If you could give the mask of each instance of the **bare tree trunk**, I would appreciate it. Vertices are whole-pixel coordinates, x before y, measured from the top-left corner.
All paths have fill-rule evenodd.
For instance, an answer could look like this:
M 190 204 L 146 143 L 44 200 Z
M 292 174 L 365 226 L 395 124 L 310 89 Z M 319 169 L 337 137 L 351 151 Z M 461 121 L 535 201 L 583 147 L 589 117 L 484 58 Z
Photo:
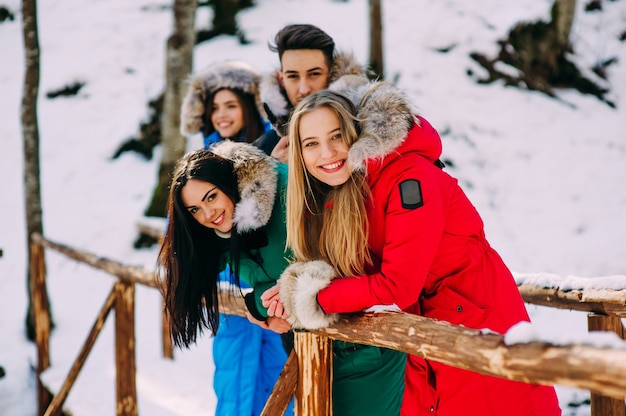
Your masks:
M 552 10 L 552 21 L 555 26 L 556 32 L 556 42 L 562 51 L 564 51 L 570 48 L 569 38 L 575 14 L 576 0 L 555 0 Z
M 228 35 L 238 35 L 240 43 L 244 44 L 248 42 L 243 34 L 239 29 L 236 18 L 238 11 L 244 8 L 253 6 L 251 1 L 237 0 L 210 0 L 202 4 L 212 7 L 213 11 L 213 16 L 210 29 L 198 31 L 196 42 L 199 43 L 223 34 Z
M 163 154 L 158 175 L 158 182 L 155 188 L 151 202 L 145 213 L 149 216 L 165 216 L 168 186 L 171 172 L 177 160 L 185 154 L 186 140 L 180 133 L 180 107 L 185 91 L 187 78 L 192 70 L 193 48 L 195 41 L 194 23 L 197 0 L 175 0 L 173 8 L 174 12 L 174 31 L 167 41 L 166 66 L 166 90 L 164 95 L 163 110 L 161 118 L 161 141 L 163 148 Z
M 517 54 L 511 54 L 506 51 L 502 51 L 501 56 L 520 69 L 542 87 L 553 84 L 553 80 L 561 77 L 565 71 L 569 72 L 571 68 L 565 68 L 566 53 L 570 51 L 570 45 L 569 36 L 573 22 L 576 0 L 554 0 L 551 12 L 551 21 L 547 23 L 540 21 L 532 23 L 520 23 L 509 33 L 509 40 Z
M 498 56 L 494 59 L 490 59 L 480 53 L 470 53 L 471 57 L 488 71 L 488 78 L 479 80 L 478 83 L 489 83 L 502 78 L 506 85 L 517 86 L 521 88 L 540 91 L 552 97 L 557 97 L 553 89 L 574 88 L 581 93 L 593 95 L 614 109 L 616 104 L 605 97 L 609 89 L 586 77 L 574 62 L 569 59 L 569 55 L 574 53 L 569 40 L 576 7 L 576 0 L 554 0 L 551 11 L 551 18 L 549 22 L 542 21 L 517 23 L 510 31 L 507 39 L 499 41 L 500 49 Z M 521 70 L 519 75 L 511 75 L 509 71 L 503 72 L 496 67 L 498 60 Z M 604 79 L 605 68 L 614 61 L 608 60 L 607 62 L 597 65 L 591 70 Z
M 214 0 L 214 6 L 213 29 L 218 33 L 232 35 L 236 34 L 238 29 L 236 18 L 237 13 L 240 8 L 240 0 Z
M 374 72 L 374 76 L 384 80 L 383 46 L 382 48 L 382 23 L 381 0 L 369 0 L 370 9 L 370 39 L 369 62 L 370 69 Z
M 39 88 L 40 68 L 40 51 L 38 37 L 37 12 L 37 0 L 22 0 L 23 32 L 26 59 L 24 83 L 21 112 L 21 116 L 24 150 L 24 176 L 28 256 L 27 271 L 28 305 L 26 319 L 26 330 L 29 340 L 35 340 L 35 324 L 31 290 L 33 283 L 33 275 L 31 266 L 33 255 L 30 243 L 31 235 L 36 232 L 43 235 L 41 192 L 40 187 L 39 137 L 37 111 L 37 100 Z M 44 295 L 47 302 L 47 291 Z

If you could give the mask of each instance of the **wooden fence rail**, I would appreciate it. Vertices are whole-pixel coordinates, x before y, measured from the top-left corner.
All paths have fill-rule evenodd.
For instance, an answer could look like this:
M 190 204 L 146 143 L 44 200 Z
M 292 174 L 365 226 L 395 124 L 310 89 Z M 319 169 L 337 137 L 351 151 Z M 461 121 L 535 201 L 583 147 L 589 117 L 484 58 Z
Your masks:
M 114 287 L 101 309 L 88 335 L 86 340 L 70 370 L 63 384 L 59 390 L 54 396 L 51 402 L 45 411 L 44 416 L 55 416 L 61 414 L 63 405 L 86 360 L 94 345 L 96 340 L 102 329 L 111 310 L 115 306 L 116 294 Z
M 626 290 L 597 290 L 593 289 L 587 290 L 564 290 L 557 288 L 544 288 L 527 284 L 523 284 L 518 286 L 525 302 L 537 305 L 561 309 L 565 309 L 586 312 L 590 312 L 601 315 L 622 317 L 620 318 L 626 318 Z
M 330 411 L 331 367 L 330 338 L 395 349 L 431 360 L 485 374 L 508 379 L 541 384 L 556 384 L 590 390 L 592 394 L 592 415 L 624 415 L 624 397 L 626 393 L 626 348 L 605 348 L 582 344 L 557 345 L 546 342 L 531 342 L 506 346 L 503 335 L 487 333 L 423 317 L 401 313 L 386 313 L 345 315 L 331 327 L 314 331 L 296 332 L 295 352 L 289 359 L 264 410 L 264 415 L 283 414 L 291 397 L 295 391 L 297 415 L 323 415 Z M 605 301 L 598 296 L 589 302 L 579 293 L 521 285 L 520 290 L 525 300 L 541 305 L 592 312 L 589 319 L 589 330 L 612 330 L 624 339 L 624 331 L 620 317 L 626 316 L 626 291 L 609 291 Z M 127 302 L 119 312 L 131 325 L 116 329 L 117 404 L 117 415 L 137 415 L 134 358 L 134 302 Z M 52 249 L 118 277 L 125 286 L 115 286 L 116 299 L 133 299 L 135 283 L 157 288 L 153 272 L 141 268 L 128 266 L 48 240 L 39 235 L 33 235 L 32 242 Z M 245 307 L 241 299 L 227 292 L 221 292 L 221 307 L 223 313 L 243 316 Z M 39 348 L 40 362 L 49 362 L 47 348 Z M 120 379 L 120 373 L 130 371 L 132 376 Z M 39 273 L 45 273 L 45 267 L 38 267 Z M 45 289 L 45 278 L 36 281 L 42 281 Z M 40 339 L 47 339 L 44 333 Z

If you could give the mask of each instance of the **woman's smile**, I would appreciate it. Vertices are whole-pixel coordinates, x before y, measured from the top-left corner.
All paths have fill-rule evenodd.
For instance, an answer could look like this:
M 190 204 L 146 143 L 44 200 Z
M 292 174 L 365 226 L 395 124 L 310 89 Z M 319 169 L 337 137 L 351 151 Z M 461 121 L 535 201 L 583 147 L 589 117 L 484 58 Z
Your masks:
M 327 107 L 321 107 L 301 116 L 299 127 L 299 132 L 303 162 L 308 172 L 314 177 L 322 182 L 331 186 L 341 185 L 349 179 L 351 174 L 347 164 L 347 160 L 349 148 L 342 135 L 340 122 L 336 113 Z
M 211 223 L 213 224 L 217 227 L 218 227 L 223 223 L 224 219 L 224 213 L 222 213 Z
M 319 166 L 319 168 L 324 170 L 330 173 L 340 170 L 342 166 L 343 167 L 345 163 L 345 159 L 344 159 L 328 164 Z

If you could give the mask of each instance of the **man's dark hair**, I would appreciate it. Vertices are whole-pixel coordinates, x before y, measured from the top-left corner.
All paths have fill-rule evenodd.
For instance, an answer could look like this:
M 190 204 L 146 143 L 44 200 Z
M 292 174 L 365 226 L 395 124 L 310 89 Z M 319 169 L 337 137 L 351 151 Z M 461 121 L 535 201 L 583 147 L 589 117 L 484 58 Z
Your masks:
M 286 26 L 277 33 L 274 40 L 274 45 L 270 44 L 269 49 L 273 52 L 277 52 L 281 61 L 283 53 L 288 50 L 299 50 L 306 49 L 321 50 L 325 57 L 329 68 L 332 67 L 335 44 L 332 38 L 325 32 L 316 26 L 309 24 L 294 24 Z

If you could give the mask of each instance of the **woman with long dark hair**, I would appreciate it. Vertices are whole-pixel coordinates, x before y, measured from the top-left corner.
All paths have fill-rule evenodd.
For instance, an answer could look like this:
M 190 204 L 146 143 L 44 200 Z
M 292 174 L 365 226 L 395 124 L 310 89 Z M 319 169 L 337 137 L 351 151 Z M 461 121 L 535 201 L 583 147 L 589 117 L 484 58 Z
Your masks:
M 280 318 L 268 318 L 258 295 L 273 285 L 286 266 L 289 253 L 285 251 L 284 191 L 287 173 L 286 166 L 274 160 L 252 145 L 225 140 L 213 145 L 210 150 L 199 150 L 189 153 L 178 162 L 173 173 L 168 202 L 168 224 L 160 252 L 158 269 L 174 345 L 188 348 L 206 330 L 220 340 L 220 350 L 214 349 L 215 374 L 214 387 L 218 399 L 216 415 L 259 415 L 281 371 L 287 356 L 279 335 L 269 330 L 281 333 L 289 331 L 290 325 Z M 243 291 L 249 312 L 256 321 L 261 321 L 265 329 L 242 318 L 220 314 L 218 291 L 223 284 L 228 284 L 233 292 Z M 228 282 L 220 282 L 220 275 L 226 269 L 230 270 Z

